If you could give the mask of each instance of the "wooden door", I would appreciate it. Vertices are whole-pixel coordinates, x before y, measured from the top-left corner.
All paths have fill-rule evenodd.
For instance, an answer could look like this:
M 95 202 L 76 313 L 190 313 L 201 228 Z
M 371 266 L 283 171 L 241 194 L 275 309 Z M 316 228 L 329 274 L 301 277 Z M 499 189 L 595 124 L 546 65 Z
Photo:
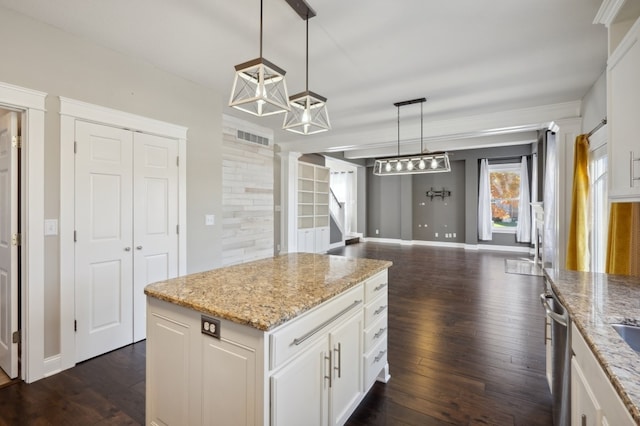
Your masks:
M 133 204 L 132 177 L 132 132 L 112 127 L 82 122 L 76 122 L 75 207 L 75 264 L 76 358 L 78 362 L 126 345 L 133 342 L 133 291 L 132 218 Z
M 14 342 L 13 335 L 18 329 L 18 251 L 19 247 L 13 236 L 18 233 L 18 205 L 19 201 L 18 180 L 18 162 L 19 158 L 17 144 L 18 118 L 16 112 L 6 112 L 0 118 L 0 366 L 11 379 L 18 377 L 18 343 Z
M 134 333 L 134 342 L 146 338 L 146 298 L 143 288 L 150 283 L 176 277 L 178 273 L 178 166 L 177 161 L 178 149 L 176 140 L 147 134 L 135 133 L 133 147 L 134 169 L 133 236 L 134 250 L 134 291 L 133 295 Z

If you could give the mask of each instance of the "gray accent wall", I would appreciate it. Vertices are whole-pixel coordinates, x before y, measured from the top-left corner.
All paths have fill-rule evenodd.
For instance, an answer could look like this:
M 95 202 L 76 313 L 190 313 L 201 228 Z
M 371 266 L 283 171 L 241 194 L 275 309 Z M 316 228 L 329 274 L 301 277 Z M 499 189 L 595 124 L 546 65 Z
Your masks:
M 448 173 L 423 174 L 400 176 L 374 176 L 372 167 L 367 167 L 367 194 L 366 203 L 367 218 L 366 237 L 394 239 L 409 241 L 413 240 L 458 243 L 478 245 L 477 228 L 478 188 L 480 159 L 485 158 L 504 161 L 519 161 L 520 156 L 532 154 L 532 145 L 517 145 L 513 146 L 450 152 L 452 171 Z M 508 246 L 529 246 L 515 241 L 515 234 L 502 234 L 494 233 L 492 241 L 482 241 L 481 244 Z M 446 189 L 452 192 L 450 197 L 429 200 L 425 193 L 432 187 L 436 190 Z M 448 238 L 446 234 L 456 234 Z

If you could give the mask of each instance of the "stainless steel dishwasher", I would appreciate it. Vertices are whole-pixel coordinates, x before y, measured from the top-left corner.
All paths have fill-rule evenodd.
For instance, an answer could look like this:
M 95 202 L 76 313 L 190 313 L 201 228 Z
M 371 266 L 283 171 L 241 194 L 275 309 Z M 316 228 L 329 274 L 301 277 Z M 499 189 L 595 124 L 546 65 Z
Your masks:
M 552 408 L 553 426 L 570 426 L 571 422 L 571 397 L 570 393 L 571 377 L 571 353 L 569 316 L 564 306 L 559 302 L 557 297 L 552 290 L 548 291 L 540 295 L 541 301 L 545 309 L 547 316 L 550 320 L 552 356 L 551 379 L 551 388 L 553 404 Z

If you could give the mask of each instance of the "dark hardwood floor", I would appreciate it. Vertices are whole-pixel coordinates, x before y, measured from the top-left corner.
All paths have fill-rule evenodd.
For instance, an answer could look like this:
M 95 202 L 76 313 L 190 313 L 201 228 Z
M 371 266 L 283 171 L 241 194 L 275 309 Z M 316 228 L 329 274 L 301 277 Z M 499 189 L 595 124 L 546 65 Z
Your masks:
M 457 249 L 370 243 L 361 243 L 334 250 L 330 254 L 393 260 L 394 265 L 390 270 L 389 305 L 389 358 L 391 379 L 387 384 L 376 383 L 347 425 L 551 425 L 551 399 L 544 375 L 544 314 L 537 297 L 543 290 L 542 277 L 505 274 L 504 259 L 519 257 L 513 254 L 468 251 Z M 29 385 L 20 383 L 0 389 L 0 425 L 57 425 L 144 424 L 145 343 L 141 342 L 82 363 L 72 369 Z

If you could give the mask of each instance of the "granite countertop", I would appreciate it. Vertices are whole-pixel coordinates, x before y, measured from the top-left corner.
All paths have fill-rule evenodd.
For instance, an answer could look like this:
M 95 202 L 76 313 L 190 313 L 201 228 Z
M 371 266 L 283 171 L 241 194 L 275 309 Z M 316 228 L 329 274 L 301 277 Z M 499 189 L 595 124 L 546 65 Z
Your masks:
M 292 253 L 247 263 L 184 276 L 160 282 L 149 284 L 144 290 L 146 295 L 210 315 L 253 327 L 263 331 L 268 331 L 299 315 L 339 294 L 392 265 L 390 261 L 346 257 L 305 253 Z
M 623 323 L 640 325 L 640 278 L 636 277 L 549 269 L 545 269 L 545 273 L 560 301 L 567 309 L 572 321 L 580 331 L 635 421 L 640 425 L 640 355 L 624 342 L 610 324 Z

